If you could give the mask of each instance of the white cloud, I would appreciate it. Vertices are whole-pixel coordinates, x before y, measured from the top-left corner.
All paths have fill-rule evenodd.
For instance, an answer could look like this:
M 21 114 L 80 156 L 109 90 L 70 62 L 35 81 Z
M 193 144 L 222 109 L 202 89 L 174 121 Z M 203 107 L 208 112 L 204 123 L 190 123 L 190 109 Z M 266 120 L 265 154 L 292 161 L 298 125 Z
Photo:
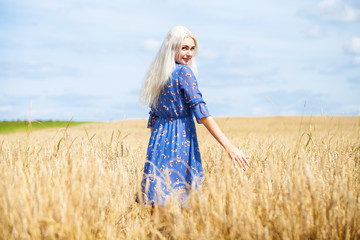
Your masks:
M 324 36 L 324 32 L 323 31 L 319 25 L 315 25 L 313 26 L 312 26 L 307 30 L 306 35 L 313 38 L 317 38 L 323 36 Z
M 347 22 L 352 22 L 357 20 L 359 15 L 359 10 L 353 8 L 347 5 L 345 5 L 343 12 L 341 14 L 339 19 L 344 21 Z
M 341 0 L 323 0 L 323 1 L 319 3 L 319 6 L 323 8 L 333 7 L 338 4 L 341 3 Z
M 358 20 L 360 15 L 360 10 L 343 2 L 342 0 L 324 0 L 322 1 L 316 5 L 308 8 L 308 9 L 304 11 L 309 15 L 319 19 L 326 22 L 354 22 Z
M 257 116 L 260 115 L 262 116 L 269 115 L 270 112 L 268 108 L 265 108 L 261 106 L 255 106 L 257 107 L 253 107 L 251 110 L 251 113 Z
M 360 38 L 357 37 L 353 37 L 349 43 L 347 45 L 347 49 L 350 53 L 358 55 L 360 55 Z
M 7 105 L 3 105 L 5 106 L 0 106 L 0 112 L 8 112 L 14 109 L 12 108 L 14 107 Z
M 263 65 L 265 66 L 254 66 L 238 67 L 228 68 L 224 69 L 224 72 L 221 72 L 221 70 L 217 70 L 220 72 L 225 75 L 226 74 L 235 76 L 240 77 L 245 77 L 256 78 L 272 76 L 276 75 L 278 73 L 278 69 L 274 67 L 269 65 L 267 66 Z
M 161 41 L 152 39 L 145 39 L 147 40 L 143 41 L 142 45 L 143 49 L 148 50 L 146 51 L 154 52 L 158 50 L 161 44 Z
M 359 65 L 360 67 L 360 56 L 355 56 L 353 59 L 353 64 L 355 65 Z
M 352 64 L 356 65 L 360 65 L 360 38 L 358 37 L 353 37 L 349 42 L 345 44 L 344 49 L 345 53 L 346 53 L 352 56 L 353 57 L 352 62 Z
M 213 51 L 209 49 L 201 49 L 200 53 L 199 51 L 199 56 L 206 59 L 213 60 L 217 57 L 216 53 Z
M 72 67 L 64 66 L 58 66 L 53 64 L 47 63 L 38 63 L 34 61 L 24 62 L 12 62 L 0 61 L 0 77 L 25 77 L 41 79 L 46 78 L 50 76 L 54 77 L 55 76 L 70 76 L 76 74 L 76 70 Z
M 358 10 L 344 3 L 343 4 L 341 0 L 323 0 L 323 1 L 318 4 L 318 5 L 320 12 L 321 17 L 326 20 L 334 21 L 347 22 L 351 22 L 356 21 L 359 14 Z

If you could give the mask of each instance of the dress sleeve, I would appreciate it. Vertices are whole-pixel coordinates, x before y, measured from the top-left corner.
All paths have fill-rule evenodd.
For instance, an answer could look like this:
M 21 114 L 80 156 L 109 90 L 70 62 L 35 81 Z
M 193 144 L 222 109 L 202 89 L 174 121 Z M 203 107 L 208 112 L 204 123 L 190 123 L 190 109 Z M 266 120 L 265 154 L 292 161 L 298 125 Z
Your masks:
M 154 125 L 156 121 L 157 117 L 155 114 L 155 112 L 151 109 L 149 113 L 149 117 L 148 121 L 147 128 L 152 128 Z
M 199 90 L 197 81 L 193 73 L 189 67 L 188 66 L 184 66 L 180 71 L 180 82 L 181 88 L 184 94 L 185 101 L 190 107 L 198 123 L 201 124 L 201 123 L 200 119 L 205 117 L 210 116 L 205 101 L 203 100 L 201 92 Z

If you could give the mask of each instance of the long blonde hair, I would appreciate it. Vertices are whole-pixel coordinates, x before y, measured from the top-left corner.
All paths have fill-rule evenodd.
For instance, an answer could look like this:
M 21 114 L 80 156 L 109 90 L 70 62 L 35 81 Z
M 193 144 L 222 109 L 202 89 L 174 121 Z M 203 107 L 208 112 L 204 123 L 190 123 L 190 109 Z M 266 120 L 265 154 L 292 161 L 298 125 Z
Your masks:
M 195 44 L 195 49 L 194 54 L 188 65 L 196 76 L 197 74 L 197 68 L 195 58 L 197 51 L 198 46 L 197 41 L 195 36 L 187 27 L 183 26 L 175 26 L 170 29 L 165 38 L 155 58 L 149 68 L 145 76 L 140 93 L 140 103 L 143 105 L 147 105 L 150 107 L 156 105 L 161 91 L 167 82 L 175 68 L 175 56 L 180 50 L 183 42 L 186 38 L 190 37 L 194 40 Z

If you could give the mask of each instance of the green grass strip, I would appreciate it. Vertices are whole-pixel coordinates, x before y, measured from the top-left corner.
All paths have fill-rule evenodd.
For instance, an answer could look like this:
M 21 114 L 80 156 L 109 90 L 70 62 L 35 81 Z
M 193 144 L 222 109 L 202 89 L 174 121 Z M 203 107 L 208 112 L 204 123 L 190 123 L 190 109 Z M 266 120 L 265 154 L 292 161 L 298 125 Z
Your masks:
M 9 133 L 19 131 L 24 131 L 28 132 L 30 129 L 29 122 L 27 121 L 0 121 L 0 134 L 7 133 Z M 69 125 L 70 126 L 75 126 L 86 123 L 90 123 L 88 122 L 72 122 L 71 120 L 70 124 L 68 121 L 32 121 L 31 124 L 32 130 L 45 129 L 45 128 L 58 127 L 65 127 Z

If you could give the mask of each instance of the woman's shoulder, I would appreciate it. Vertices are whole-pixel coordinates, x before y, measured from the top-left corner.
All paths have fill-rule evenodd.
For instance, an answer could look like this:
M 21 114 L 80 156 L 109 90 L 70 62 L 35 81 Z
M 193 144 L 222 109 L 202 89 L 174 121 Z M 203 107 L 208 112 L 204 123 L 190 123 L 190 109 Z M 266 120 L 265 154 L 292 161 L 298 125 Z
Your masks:
M 176 69 L 180 76 L 181 75 L 186 75 L 190 74 L 192 76 L 194 75 L 191 69 L 188 65 L 184 65 L 178 64 L 176 65 Z

